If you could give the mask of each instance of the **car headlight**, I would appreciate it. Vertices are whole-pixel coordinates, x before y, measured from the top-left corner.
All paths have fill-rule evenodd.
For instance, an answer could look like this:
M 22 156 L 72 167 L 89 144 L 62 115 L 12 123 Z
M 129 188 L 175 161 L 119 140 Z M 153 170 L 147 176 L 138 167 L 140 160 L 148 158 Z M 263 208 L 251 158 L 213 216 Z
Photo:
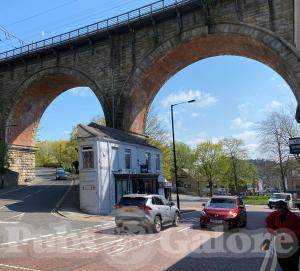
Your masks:
M 235 218 L 238 214 L 237 212 L 230 211 L 229 214 L 230 219 L 231 218 Z

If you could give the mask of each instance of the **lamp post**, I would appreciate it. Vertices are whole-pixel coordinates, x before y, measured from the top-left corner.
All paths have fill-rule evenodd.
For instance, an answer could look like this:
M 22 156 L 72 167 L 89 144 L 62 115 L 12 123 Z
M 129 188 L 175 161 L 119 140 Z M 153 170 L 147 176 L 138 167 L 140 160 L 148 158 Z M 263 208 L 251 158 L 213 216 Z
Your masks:
M 173 153 L 174 167 L 174 171 L 176 187 L 177 205 L 178 209 L 180 209 L 180 205 L 178 189 L 178 183 L 177 168 L 176 151 L 175 142 L 174 125 L 173 108 L 174 106 L 186 103 L 192 103 L 196 101 L 194 98 L 193 100 L 191 100 L 171 105 L 171 112 L 172 126 L 172 130 L 173 148 Z

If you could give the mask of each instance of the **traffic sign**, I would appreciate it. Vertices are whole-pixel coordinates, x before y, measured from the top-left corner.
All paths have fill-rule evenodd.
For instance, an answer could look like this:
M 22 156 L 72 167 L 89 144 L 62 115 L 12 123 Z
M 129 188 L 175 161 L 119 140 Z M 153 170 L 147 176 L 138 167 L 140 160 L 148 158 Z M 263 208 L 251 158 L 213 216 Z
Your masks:
M 290 138 L 289 140 L 290 154 L 300 154 L 300 137 L 296 137 L 294 138 Z

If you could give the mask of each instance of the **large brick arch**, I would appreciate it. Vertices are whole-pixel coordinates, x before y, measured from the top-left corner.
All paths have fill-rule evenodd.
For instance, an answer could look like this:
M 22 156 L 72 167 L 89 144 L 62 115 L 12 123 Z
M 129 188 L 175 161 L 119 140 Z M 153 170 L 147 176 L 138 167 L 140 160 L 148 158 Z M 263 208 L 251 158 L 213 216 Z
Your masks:
M 220 23 L 213 26 L 208 30 L 207 26 L 197 26 L 187 30 L 178 35 L 161 43 L 156 49 L 152 51 L 139 63 L 123 90 L 129 98 L 124 108 L 123 127 L 129 130 L 140 133 L 144 132 L 144 128 L 145 122 L 149 108 L 155 96 L 158 92 L 161 86 L 174 74 L 185 67 L 199 60 L 214 56 L 229 55 L 243 56 L 256 60 L 269 66 L 283 77 L 292 89 L 298 103 L 300 102 L 300 59 L 299 55 L 293 46 L 287 41 L 268 30 L 260 27 L 239 23 Z
M 105 104 L 105 100 L 100 86 L 82 72 L 72 68 L 54 66 L 56 67 L 45 68 L 30 76 L 24 82 L 23 81 L 15 92 L 14 99 L 9 105 L 8 112 L 10 112 L 7 122 L 6 138 L 8 143 L 12 145 L 30 146 L 34 146 L 34 134 L 42 115 L 50 103 L 59 95 L 70 88 L 84 86 L 90 87 L 98 98 L 103 108 Z

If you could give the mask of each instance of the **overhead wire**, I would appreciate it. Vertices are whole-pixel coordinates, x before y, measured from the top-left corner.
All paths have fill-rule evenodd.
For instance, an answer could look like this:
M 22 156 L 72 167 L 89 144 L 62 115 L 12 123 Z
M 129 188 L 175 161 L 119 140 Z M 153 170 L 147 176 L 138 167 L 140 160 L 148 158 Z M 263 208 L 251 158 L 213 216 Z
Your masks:
M 75 23 L 86 20 L 88 18 L 92 18 L 108 12 L 115 9 L 127 4 L 139 1 L 140 0 L 130 0 L 125 2 L 124 2 L 121 4 L 116 5 L 107 9 L 96 12 L 90 13 L 92 14 L 86 15 L 84 16 L 79 19 L 73 20 L 65 24 L 56 25 L 55 27 L 48 29 L 43 30 L 48 34 L 53 32 L 56 30 Z M 37 37 L 37 35 L 36 33 L 31 35 L 26 35 L 24 38 L 31 40 L 33 38 Z M 3 46 L 0 46 L 0 51 L 2 51 Z M 90 10 L 94 10 L 94 8 L 92 9 L 87 9 Z M 62 31 L 62 33 L 65 32 L 67 31 Z M 71 2 L 67 2 L 70 4 Z M 120 4 L 120 1 L 116 1 L 119 2 Z M 76 1 L 78 1 L 79 0 L 75 0 Z M 71 16 L 74 17 L 74 16 L 75 15 Z M 112 2 L 114 1 L 109 1 Z
M 60 8 L 74 3 L 74 2 L 78 2 L 80 0 L 71 0 L 73 1 L 69 1 L 65 3 L 54 7 L 43 11 L 39 13 L 33 15 L 19 20 L 11 23 L 6 26 L 11 26 L 27 21 L 40 16 L 43 15 L 44 15 L 52 11 L 56 10 Z

